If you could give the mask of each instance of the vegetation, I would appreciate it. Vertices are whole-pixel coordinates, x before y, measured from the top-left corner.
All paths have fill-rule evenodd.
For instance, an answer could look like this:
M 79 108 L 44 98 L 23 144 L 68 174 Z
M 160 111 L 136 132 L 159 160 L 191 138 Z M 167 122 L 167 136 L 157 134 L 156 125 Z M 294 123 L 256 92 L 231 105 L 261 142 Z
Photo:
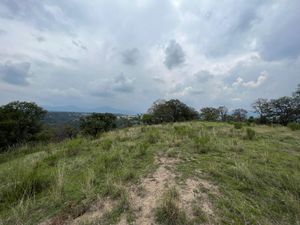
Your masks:
M 253 107 L 255 110 L 259 115 L 259 122 L 264 124 L 269 123 L 278 123 L 283 125 L 287 125 L 288 123 L 299 122 L 300 120 L 300 85 L 298 85 L 298 87 L 295 92 L 294 92 L 292 97 L 287 97 L 287 96 L 276 99 L 269 100 L 260 98 L 253 103 Z
M 46 112 L 42 108 L 38 106 L 34 103 L 16 101 L 0 107 L 0 152 L 4 150 L 9 146 L 26 142 L 35 140 L 37 134 L 41 131 L 42 125 L 41 120 Z
M 195 120 L 199 118 L 199 115 L 197 111 L 176 99 L 172 99 L 168 101 L 160 100 L 159 100 L 153 103 L 152 107 L 148 110 L 149 115 L 145 116 L 144 119 L 147 124 L 152 123 L 156 124 L 166 122 L 180 122 L 184 121 Z
M 157 158 L 163 157 L 176 158 L 178 163 L 172 165 L 178 187 L 189 179 L 199 179 L 214 184 L 218 189 L 217 193 L 210 187 L 197 185 L 195 192 L 206 193 L 212 205 L 213 214 L 204 214 L 199 208 L 193 211 L 193 221 L 178 203 L 176 191 L 166 189 L 161 201 L 157 202 L 155 217 L 160 224 L 197 224 L 205 218 L 211 224 L 300 224 L 300 166 L 300 133 L 281 126 L 244 126 L 240 129 L 234 129 L 233 125 L 227 123 L 205 122 L 186 122 L 171 124 L 133 127 L 103 133 L 100 138 L 92 139 L 79 137 L 59 143 L 39 144 L 35 146 L 26 145 L 0 155 L 0 224 L 37 224 L 48 220 L 61 224 L 69 222 L 83 215 L 98 202 L 112 201 L 113 208 L 96 220 L 84 224 L 116 224 L 123 216 L 128 221 L 135 221 L 138 211 L 132 210 L 135 205 L 128 196 L 130 188 L 134 185 L 138 187 L 141 180 L 155 171 L 158 166 Z M 203 199 L 194 198 L 195 205 L 202 205 Z
M 102 132 L 106 132 L 116 128 L 116 122 L 117 118 L 114 114 L 108 113 L 94 113 L 88 116 L 84 117 L 81 118 L 81 120 L 80 127 L 83 133 L 96 137 L 97 134 Z

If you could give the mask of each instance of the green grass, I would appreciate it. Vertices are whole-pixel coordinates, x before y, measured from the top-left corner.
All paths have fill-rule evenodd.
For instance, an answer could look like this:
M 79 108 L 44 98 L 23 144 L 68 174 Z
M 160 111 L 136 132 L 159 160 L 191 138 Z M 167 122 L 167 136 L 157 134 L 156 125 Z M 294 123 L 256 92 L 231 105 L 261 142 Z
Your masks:
M 102 134 L 97 140 L 81 137 L 58 144 L 38 145 L 33 146 L 27 145 L 14 149 L 7 153 L 0 154 L 0 224 L 36 224 L 51 218 L 74 218 L 81 214 L 99 197 L 103 199 L 109 197 L 117 201 L 117 207 L 103 217 L 103 224 L 116 224 L 124 213 L 130 218 L 134 218 L 125 188 L 125 186 L 138 184 L 139 179 L 154 171 L 157 166 L 155 162 L 155 156 L 162 155 L 181 159 L 176 168 L 180 180 L 184 180 L 190 177 L 197 177 L 208 180 L 219 187 L 220 195 L 210 195 L 218 223 L 225 224 L 300 224 L 300 131 L 293 131 L 287 127 L 251 126 L 244 125 L 235 130 L 234 125 L 224 123 L 202 122 L 190 122 L 128 128 Z M 167 195 L 158 207 L 156 214 L 157 221 L 162 224 L 183 224 L 187 222 L 183 211 L 176 206 L 176 195 Z M 195 215 L 200 221 L 204 216 L 200 208 Z M 168 223 L 168 219 L 176 222 Z
M 160 204 L 156 209 L 155 213 L 156 221 L 158 224 L 165 225 L 185 225 L 189 224 L 189 222 L 186 215 L 184 211 L 180 210 L 179 206 L 178 205 L 179 198 L 177 190 L 175 188 L 171 188 L 164 194 L 160 203 L 158 204 Z

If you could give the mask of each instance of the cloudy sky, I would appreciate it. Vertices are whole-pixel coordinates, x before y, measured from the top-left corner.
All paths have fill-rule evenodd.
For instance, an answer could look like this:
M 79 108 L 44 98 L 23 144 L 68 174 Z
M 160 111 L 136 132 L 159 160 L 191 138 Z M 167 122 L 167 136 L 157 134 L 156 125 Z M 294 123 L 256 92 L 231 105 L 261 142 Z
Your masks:
M 107 106 L 127 111 L 144 112 L 157 99 L 177 98 L 198 109 L 204 106 L 214 106 L 225 105 L 231 108 L 239 107 L 250 108 L 251 103 L 258 97 L 273 98 L 290 94 L 300 82 L 300 0 L 136 0 L 64 0 L 60 1 L 46 0 L 0 0 L 0 105 L 13 100 L 34 101 L 43 106 L 74 106 L 87 109 Z

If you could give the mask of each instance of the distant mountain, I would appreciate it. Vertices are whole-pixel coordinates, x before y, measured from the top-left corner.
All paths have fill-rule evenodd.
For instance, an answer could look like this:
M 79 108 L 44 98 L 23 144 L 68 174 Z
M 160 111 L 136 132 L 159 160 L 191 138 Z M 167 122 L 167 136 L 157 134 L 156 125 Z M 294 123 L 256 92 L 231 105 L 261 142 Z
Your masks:
M 90 113 L 94 112 L 101 113 L 105 113 L 105 112 L 117 114 L 131 115 L 135 115 L 139 113 L 131 111 L 130 111 L 112 108 L 113 107 L 109 107 L 103 106 L 105 107 L 89 108 L 82 108 L 75 106 L 70 105 L 68 106 L 42 106 L 47 110 L 53 112 L 75 112 Z

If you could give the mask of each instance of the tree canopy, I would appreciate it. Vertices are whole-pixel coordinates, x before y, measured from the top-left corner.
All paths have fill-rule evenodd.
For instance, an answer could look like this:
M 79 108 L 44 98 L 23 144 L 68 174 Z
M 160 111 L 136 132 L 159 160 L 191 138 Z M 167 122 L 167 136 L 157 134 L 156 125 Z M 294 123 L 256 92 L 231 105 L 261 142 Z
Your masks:
M 40 132 L 42 127 L 42 119 L 47 112 L 44 110 L 35 103 L 15 101 L 0 107 L 0 148 L 4 149 L 9 146 L 16 144 L 34 140 L 36 136 L 36 134 Z
M 163 100 L 159 100 L 153 103 L 152 107 L 148 110 L 148 114 L 151 115 L 151 119 L 153 123 L 172 122 L 176 122 L 192 120 L 200 118 L 199 117 L 199 113 L 194 109 L 188 106 L 177 99 L 172 99 L 168 101 Z

